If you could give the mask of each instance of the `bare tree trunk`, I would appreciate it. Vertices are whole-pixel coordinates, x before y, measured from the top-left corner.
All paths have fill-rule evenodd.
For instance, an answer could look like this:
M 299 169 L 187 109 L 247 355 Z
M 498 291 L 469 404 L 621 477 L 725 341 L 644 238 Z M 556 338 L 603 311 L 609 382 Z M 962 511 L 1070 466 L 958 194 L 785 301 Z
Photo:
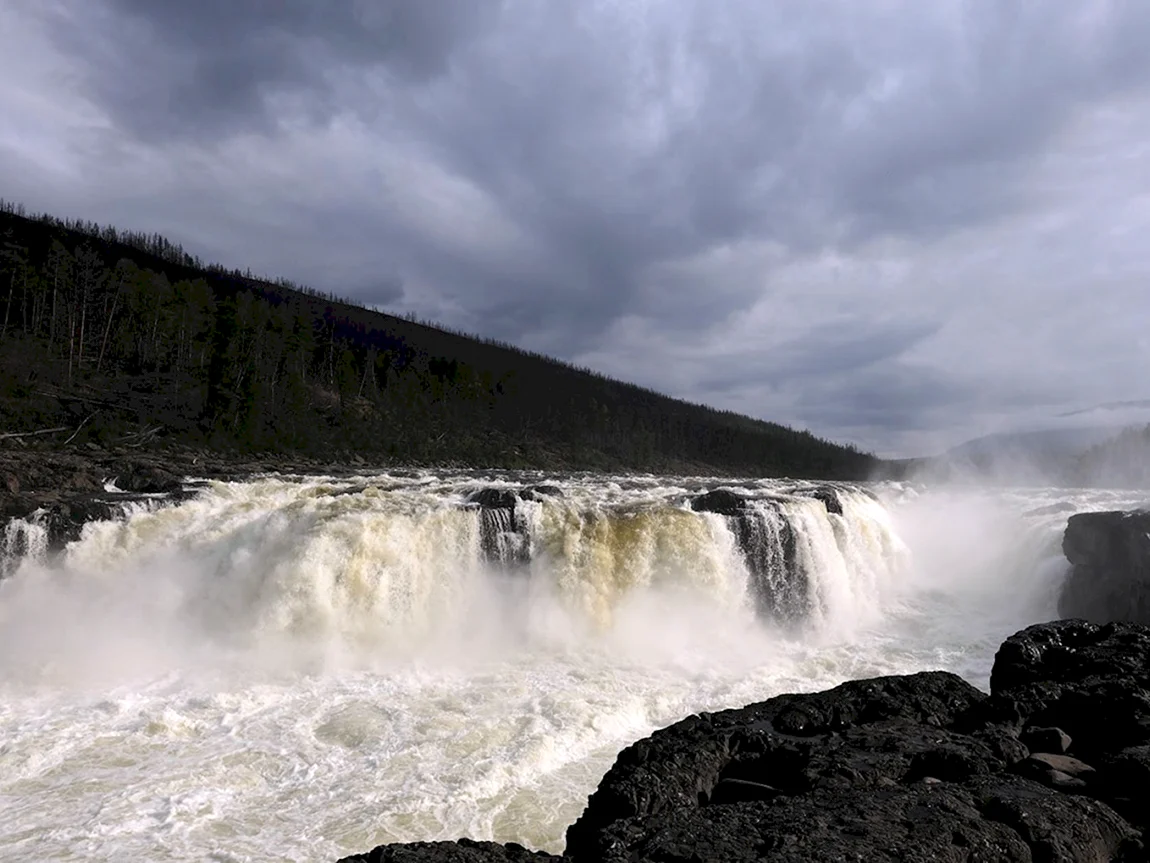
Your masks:
M 85 334 L 87 302 L 82 303 L 79 336 L 79 342 L 76 360 L 77 369 L 82 366 Z
M 13 271 L 10 281 L 10 287 L 3 325 L 0 329 L 0 338 L 6 338 L 6 333 L 9 321 L 9 317 L 14 294 L 14 289 L 16 273 Z
M 75 338 L 75 323 L 74 316 L 69 308 L 69 351 L 68 374 L 68 382 L 70 386 L 73 378 L 73 362 Z
M 112 307 L 106 324 L 101 344 L 96 370 L 98 374 L 102 367 L 102 363 L 105 353 L 109 336 L 118 306 L 118 301 L 120 294 L 119 286 L 113 299 Z

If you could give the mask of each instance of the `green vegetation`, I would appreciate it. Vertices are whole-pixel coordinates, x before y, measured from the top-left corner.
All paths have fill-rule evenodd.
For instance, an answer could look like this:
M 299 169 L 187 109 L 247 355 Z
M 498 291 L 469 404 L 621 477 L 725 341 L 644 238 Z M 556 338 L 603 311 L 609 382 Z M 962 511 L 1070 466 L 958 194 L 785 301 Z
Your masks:
M 107 226 L 24 215 L 21 208 L 0 201 L 0 428 L 9 444 L 83 442 L 151 447 L 166 441 L 230 451 L 308 454 L 395 462 L 559 469 L 612 469 L 855 478 L 867 476 L 875 461 L 871 456 L 786 427 L 680 401 L 527 351 L 364 308 L 282 280 L 271 282 L 202 262 L 161 236 L 121 232 Z

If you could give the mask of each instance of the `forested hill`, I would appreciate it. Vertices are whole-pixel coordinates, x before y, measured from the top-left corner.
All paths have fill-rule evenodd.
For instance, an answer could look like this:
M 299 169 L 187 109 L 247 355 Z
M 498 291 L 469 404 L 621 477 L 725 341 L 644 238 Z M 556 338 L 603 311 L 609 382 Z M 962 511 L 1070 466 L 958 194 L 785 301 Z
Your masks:
M 284 281 L 270 282 L 202 262 L 160 236 L 120 232 L 111 227 L 23 215 L 22 209 L 0 202 L 0 433 L 0 445 L 127 445 L 151 448 L 177 442 L 229 451 L 312 454 L 332 458 L 360 456 L 377 461 L 555 469 L 610 469 L 864 478 L 875 461 L 871 456 L 786 427 L 687 403 L 528 352 L 367 309 Z

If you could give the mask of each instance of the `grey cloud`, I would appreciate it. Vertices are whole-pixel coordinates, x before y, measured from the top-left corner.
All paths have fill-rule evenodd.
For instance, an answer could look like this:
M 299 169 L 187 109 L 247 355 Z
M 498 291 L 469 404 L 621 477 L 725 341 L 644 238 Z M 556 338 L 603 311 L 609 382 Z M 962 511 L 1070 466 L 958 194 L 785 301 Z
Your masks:
M 205 248 L 241 265 L 252 244 L 236 236 L 246 218 L 256 234 L 263 213 L 292 223 L 280 245 L 262 241 L 267 268 L 363 299 L 443 314 L 449 323 L 569 356 L 620 357 L 613 324 L 632 317 L 669 336 L 650 350 L 693 336 L 712 351 L 689 376 L 660 377 L 657 356 L 646 381 L 699 398 L 801 380 L 808 393 L 794 408 L 826 434 L 855 418 L 877 429 L 914 428 L 941 408 L 937 399 L 972 405 L 972 390 L 959 374 L 902 362 L 902 356 L 937 332 L 936 315 L 892 309 L 844 330 L 834 324 L 835 303 L 811 307 L 811 320 L 781 314 L 789 326 L 745 358 L 730 360 L 707 339 L 772 296 L 790 303 L 786 282 L 772 270 L 826 253 L 865 260 L 876 242 L 901 242 L 910 257 L 956 232 L 987 229 L 1038 207 L 1032 170 L 1088 108 L 1143 90 L 1150 82 L 1150 6 L 1131 0 L 1090 4 L 1002 4 L 995 1 L 873 4 L 687 0 L 623 4 L 510 0 L 202 0 L 65 0 L 50 29 L 128 150 L 143 147 L 158 160 L 234 160 L 227 142 L 254 133 L 258 146 L 289 160 L 291 141 L 342 125 L 362 130 L 359 148 L 326 158 L 363 160 L 364 172 L 290 193 L 293 165 L 277 163 L 276 190 L 262 158 L 234 163 L 231 183 L 186 180 L 189 196 L 218 195 L 235 206 L 222 230 L 200 229 Z M 373 143 L 382 151 L 403 146 L 466 187 L 517 240 L 500 245 L 428 228 L 405 201 L 437 206 L 420 173 L 373 164 Z M 747 244 L 774 248 L 761 267 L 723 268 L 707 255 Z M 310 152 L 294 168 L 304 176 L 326 157 Z M 842 298 L 863 289 L 847 279 L 833 288 Z M 1025 275 L 1033 261 L 1017 257 L 1009 265 Z M 372 170 L 393 197 L 372 192 Z
M 101 4 L 72 1 L 53 23 L 55 34 L 69 49 L 87 58 L 94 73 L 85 81 L 124 127 L 142 137 L 208 136 L 276 125 L 269 102 L 278 93 L 304 98 L 304 109 L 320 120 L 332 111 L 331 73 L 345 66 L 379 66 L 410 82 L 443 74 L 457 45 L 476 34 L 495 7 L 495 0 L 197 0 L 104 0 L 104 15 L 92 14 Z

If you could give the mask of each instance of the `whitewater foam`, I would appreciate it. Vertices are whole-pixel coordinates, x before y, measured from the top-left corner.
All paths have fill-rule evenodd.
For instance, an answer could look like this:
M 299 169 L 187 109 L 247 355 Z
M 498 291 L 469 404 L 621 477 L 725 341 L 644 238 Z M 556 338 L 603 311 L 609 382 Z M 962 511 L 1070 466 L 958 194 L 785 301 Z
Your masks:
M 787 484 L 759 481 L 734 487 L 788 523 L 806 579 L 804 618 L 796 623 L 762 614 L 752 574 L 729 519 L 688 509 L 687 497 L 705 484 L 686 479 L 576 477 L 556 482 L 563 494 L 516 504 L 530 544 L 529 559 L 504 567 L 483 553 L 482 511 L 466 503 L 477 487 L 516 488 L 544 477 L 422 475 L 311 479 L 271 477 L 248 483 L 209 483 L 198 498 L 170 508 L 139 507 L 121 521 L 94 524 L 53 563 L 29 554 L 0 592 L 0 859 L 183 860 L 330 859 L 383 842 L 473 836 L 554 850 L 621 746 L 693 711 L 735 706 L 785 691 L 812 691 L 852 678 L 943 666 L 984 686 L 995 646 L 1015 628 L 1051 616 L 1060 567 L 1057 543 L 1067 513 L 1023 517 L 1022 513 L 1062 499 L 1081 509 L 1122 506 L 1120 494 L 1046 491 L 946 494 L 893 483 L 878 489 L 884 504 L 863 492 L 840 488 L 841 516 Z

